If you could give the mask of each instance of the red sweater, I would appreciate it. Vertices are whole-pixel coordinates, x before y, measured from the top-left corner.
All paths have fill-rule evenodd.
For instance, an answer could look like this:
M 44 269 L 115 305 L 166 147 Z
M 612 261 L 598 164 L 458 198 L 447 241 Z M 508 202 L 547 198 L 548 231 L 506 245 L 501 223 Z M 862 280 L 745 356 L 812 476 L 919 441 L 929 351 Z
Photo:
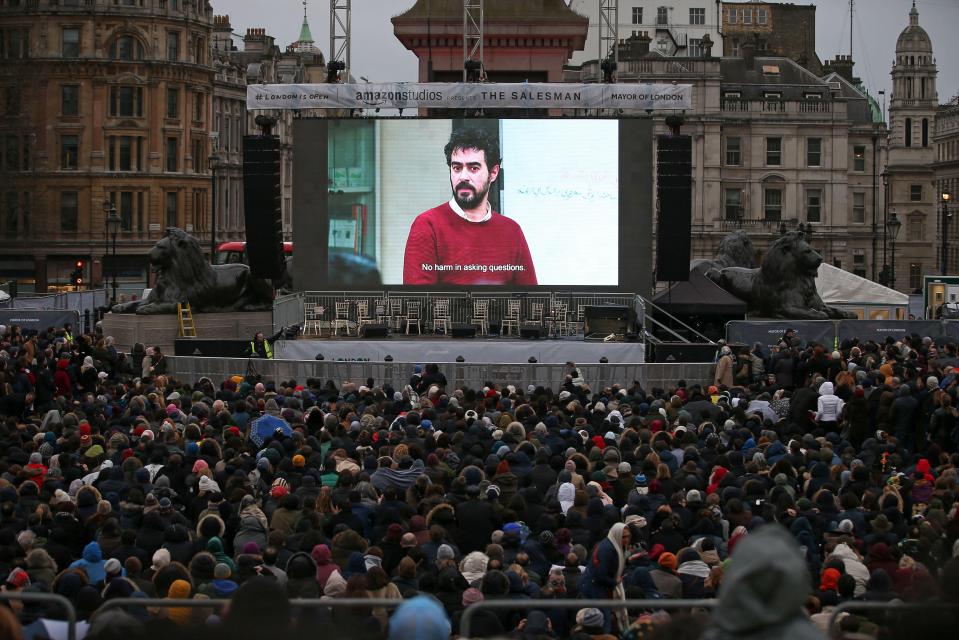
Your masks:
M 528 246 L 521 228 L 515 221 L 494 212 L 489 220 L 482 222 L 470 222 L 459 216 L 446 202 L 417 216 L 411 227 L 405 251 L 403 285 L 439 284 L 464 285 L 536 285 L 537 279 Z

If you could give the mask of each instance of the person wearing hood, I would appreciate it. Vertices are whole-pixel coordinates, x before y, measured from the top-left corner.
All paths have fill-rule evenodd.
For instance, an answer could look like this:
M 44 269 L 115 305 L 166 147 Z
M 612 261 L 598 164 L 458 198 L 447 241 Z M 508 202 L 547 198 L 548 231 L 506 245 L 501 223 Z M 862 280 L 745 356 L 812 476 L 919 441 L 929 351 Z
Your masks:
M 580 586 L 581 596 L 588 599 L 625 599 L 625 593 L 622 582 L 625 566 L 626 550 L 631 546 L 631 530 L 622 522 L 613 524 L 605 538 L 594 548 L 587 561 L 586 568 Z M 614 616 L 621 632 L 625 630 L 624 610 L 617 609 L 615 612 L 607 608 L 604 612 L 604 627 L 607 632 L 611 629 Z
M 870 575 L 868 568 L 863 563 L 858 553 L 850 546 L 847 543 L 843 542 L 837 545 L 826 561 L 836 558 L 842 561 L 846 574 L 851 575 L 856 581 L 855 596 L 860 597 L 866 590 Z
M 827 432 L 831 432 L 838 431 L 838 425 L 841 419 L 844 404 L 843 400 L 834 394 L 834 388 L 833 383 L 828 381 L 822 383 L 819 388 L 819 396 L 817 403 L 816 419 L 820 427 Z
M 84 547 L 81 559 L 75 561 L 69 565 L 69 569 L 81 569 L 88 577 L 90 584 L 96 584 L 102 582 L 106 576 L 106 572 L 104 567 L 105 563 L 99 543 L 91 542 Z
M 313 547 L 310 555 L 316 565 L 316 571 L 315 578 L 319 586 L 320 593 L 322 593 L 331 575 L 335 572 L 340 571 L 340 567 L 332 562 L 332 553 L 328 545 L 324 544 L 318 544 Z
M 444 609 L 432 598 L 425 596 L 418 596 L 404 602 L 397 608 L 389 622 L 388 640 L 448 640 L 451 632 L 451 623 Z
M 712 595 L 710 591 L 705 585 L 710 573 L 709 567 L 702 559 L 698 551 L 692 547 L 687 547 L 680 552 L 677 559 L 678 565 L 677 574 L 683 584 L 682 597 L 688 599 L 696 599 L 708 597 Z
M 723 580 L 719 603 L 710 616 L 710 622 L 703 636 L 703 640 L 778 640 L 783 637 L 792 640 L 824 640 L 822 636 L 802 611 L 810 590 L 810 580 L 803 560 L 795 543 L 783 529 L 773 524 L 761 528 L 747 537 L 737 546 Z

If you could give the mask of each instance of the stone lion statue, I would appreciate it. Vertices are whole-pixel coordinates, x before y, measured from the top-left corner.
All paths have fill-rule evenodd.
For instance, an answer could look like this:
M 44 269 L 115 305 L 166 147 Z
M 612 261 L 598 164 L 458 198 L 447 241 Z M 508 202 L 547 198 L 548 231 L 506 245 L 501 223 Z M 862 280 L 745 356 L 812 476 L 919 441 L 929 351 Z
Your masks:
M 158 314 L 175 313 L 177 302 L 189 302 L 193 310 L 199 312 L 245 311 L 268 310 L 272 308 L 272 290 L 268 281 L 252 278 L 248 266 L 243 264 L 211 265 L 206 261 L 197 239 L 178 228 L 168 228 L 165 236 L 154 245 L 148 254 L 153 270 L 157 272 L 156 284 L 145 299 L 116 305 L 111 310 L 116 313 Z
M 739 230 L 727 235 L 721 240 L 716 257 L 712 259 L 698 259 L 690 262 L 690 271 L 704 273 L 712 268 L 717 270 L 729 267 L 755 268 L 757 251 L 751 240 L 745 231 Z
M 746 302 L 751 313 L 770 318 L 809 319 L 851 318 L 852 314 L 826 305 L 817 292 L 815 281 L 822 258 L 807 242 L 802 232 L 794 231 L 786 234 L 777 239 L 764 256 L 761 267 L 755 269 L 732 267 L 706 270 L 706 275 L 729 292 Z

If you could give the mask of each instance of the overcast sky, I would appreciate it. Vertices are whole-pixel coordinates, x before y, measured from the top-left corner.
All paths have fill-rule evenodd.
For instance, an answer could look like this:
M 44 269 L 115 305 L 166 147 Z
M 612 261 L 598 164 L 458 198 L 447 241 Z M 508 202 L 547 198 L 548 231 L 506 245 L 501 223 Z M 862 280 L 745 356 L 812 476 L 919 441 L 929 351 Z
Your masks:
M 414 4 L 414 0 L 352 0 L 352 74 L 357 80 L 362 76 L 373 82 L 416 81 L 416 58 L 394 38 L 390 18 L 403 12 Z M 856 75 L 862 78 L 873 96 L 881 89 L 889 91 L 891 67 L 897 35 L 907 24 L 912 0 L 855 0 L 853 53 Z M 938 88 L 940 102 L 944 103 L 959 93 L 959 40 L 953 31 L 959 23 L 959 0 L 917 0 L 920 23 L 930 35 L 939 67 Z M 303 9 L 302 0 L 211 0 L 216 14 L 230 14 L 233 30 L 243 35 L 248 27 L 265 27 L 282 48 L 297 39 L 302 21 Z M 820 0 L 817 4 L 817 52 L 824 62 L 839 53 L 849 53 L 849 17 L 847 0 Z M 327 55 L 329 51 L 329 2 L 325 0 L 309 0 L 307 9 L 316 45 Z

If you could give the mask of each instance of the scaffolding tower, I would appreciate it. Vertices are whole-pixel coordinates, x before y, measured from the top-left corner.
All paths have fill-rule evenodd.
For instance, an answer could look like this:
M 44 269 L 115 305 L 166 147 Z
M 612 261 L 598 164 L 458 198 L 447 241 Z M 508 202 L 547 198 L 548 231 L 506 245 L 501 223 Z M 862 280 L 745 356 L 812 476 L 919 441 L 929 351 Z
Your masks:
M 351 65 L 350 54 L 351 28 L 351 0 L 330 0 L 330 63 L 343 63 L 335 66 L 342 72 L 342 77 L 345 81 L 349 81 Z
M 463 82 L 481 81 L 485 76 L 483 53 L 484 29 L 484 0 L 463 0 Z

